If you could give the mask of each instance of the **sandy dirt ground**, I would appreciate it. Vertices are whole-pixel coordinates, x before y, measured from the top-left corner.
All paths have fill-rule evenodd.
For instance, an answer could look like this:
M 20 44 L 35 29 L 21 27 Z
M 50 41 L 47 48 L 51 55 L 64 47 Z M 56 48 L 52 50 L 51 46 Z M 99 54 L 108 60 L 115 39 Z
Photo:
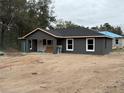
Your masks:
M 58 55 L 48 54 L 29 54 L 22 56 L 1 56 L 0 59 L 0 93 L 124 93 L 124 53 L 113 53 L 111 54 L 102 56 L 90 55 L 69 54 L 62 54 Z

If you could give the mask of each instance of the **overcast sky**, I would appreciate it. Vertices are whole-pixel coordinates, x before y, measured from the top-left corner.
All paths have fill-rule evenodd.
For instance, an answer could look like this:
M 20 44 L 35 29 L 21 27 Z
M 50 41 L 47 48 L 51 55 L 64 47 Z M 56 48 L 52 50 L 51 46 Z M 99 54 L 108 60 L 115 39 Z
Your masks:
M 77 24 L 85 26 L 94 26 L 102 24 L 107 22 L 112 24 L 113 25 L 122 25 L 120 26 L 124 25 L 124 0 L 54 0 L 55 12 L 55 14 L 59 20 L 60 19 L 69 20 Z

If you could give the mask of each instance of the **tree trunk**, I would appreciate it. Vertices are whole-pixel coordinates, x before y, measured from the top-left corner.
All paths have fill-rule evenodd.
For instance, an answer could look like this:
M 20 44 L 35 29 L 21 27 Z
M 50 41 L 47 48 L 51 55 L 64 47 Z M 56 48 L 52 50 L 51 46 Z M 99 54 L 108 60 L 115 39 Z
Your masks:
M 4 30 L 2 26 L 1 31 L 0 45 L 1 49 L 4 49 Z

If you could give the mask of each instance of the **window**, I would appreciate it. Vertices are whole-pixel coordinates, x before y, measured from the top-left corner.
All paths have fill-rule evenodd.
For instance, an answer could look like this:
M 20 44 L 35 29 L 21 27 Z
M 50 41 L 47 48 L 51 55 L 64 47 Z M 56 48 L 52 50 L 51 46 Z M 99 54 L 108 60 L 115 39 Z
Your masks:
M 117 38 L 116 40 L 116 44 L 119 44 L 119 40 Z
M 86 51 L 90 51 L 93 52 L 95 51 L 95 39 L 93 38 L 90 38 L 86 39 Z
M 74 40 L 72 39 L 66 39 L 66 50 L 69 51 L 73 51 L 74 49 Z
M 51 40 L 47 40 L 47 45 L 52 45 L 53 43 L 53 41 Z
M 46 45 L 46 39 L 43 39 L 43 45 Z
M 59 38 L 57 41 L 57 45 L 62 45 L 62 42 Z

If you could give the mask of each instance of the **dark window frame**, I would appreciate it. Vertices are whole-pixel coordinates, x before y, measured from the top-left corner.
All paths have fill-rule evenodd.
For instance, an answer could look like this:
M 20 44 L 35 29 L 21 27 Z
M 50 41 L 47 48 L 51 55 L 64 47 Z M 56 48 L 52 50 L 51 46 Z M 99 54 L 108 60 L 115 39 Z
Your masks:
M 115 39 L 116 46 L 117 45 L 119 44 L 119 39 Z
M 45 39 L 43 39 L 43 45 L 47 45 L 47 40 Z
M 47 40 L 47 45 L 53 45 L 53 40 Z

